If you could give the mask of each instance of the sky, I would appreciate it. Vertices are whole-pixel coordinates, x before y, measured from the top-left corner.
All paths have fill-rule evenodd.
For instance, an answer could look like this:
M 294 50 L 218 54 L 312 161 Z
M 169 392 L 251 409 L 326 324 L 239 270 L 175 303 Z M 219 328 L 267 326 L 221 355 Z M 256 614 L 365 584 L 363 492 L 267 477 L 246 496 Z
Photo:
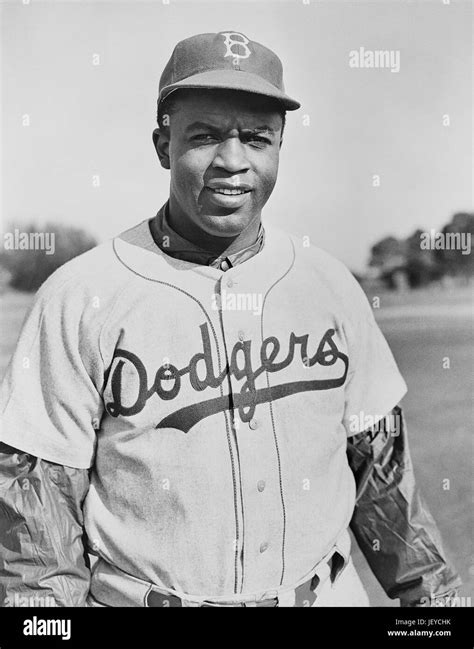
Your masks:
M 52 221 L 84 228 L 102 241 L 155 214 L 168 197 L 169 173 L 160 167 L 151 141 L 160 74 L 178 40 L 203 32 L 236 31 L 273 49 L 283 61 L 286 91 L 303 105 L 298 111 L 288 113 L 277 185 L 263 212 L 263 223 L 272 223 L 329 251 L 357 272 L 365 269 L 371 245 L 386 235 L 409 236 L 417 226 L 424 230 L 442 227 L 456 211 L 472 211 L 472 6 L 469 0 L 372 1 L 318 0 L 241 0 L 237 2 L 189 0 L 79 1 L 4 0 L 1 9 L 2 50 L 1 87 L 1 168 L 3 228 Z M 350 60 L 359 49 L 398 52 L 400 69 L 351 67 Z

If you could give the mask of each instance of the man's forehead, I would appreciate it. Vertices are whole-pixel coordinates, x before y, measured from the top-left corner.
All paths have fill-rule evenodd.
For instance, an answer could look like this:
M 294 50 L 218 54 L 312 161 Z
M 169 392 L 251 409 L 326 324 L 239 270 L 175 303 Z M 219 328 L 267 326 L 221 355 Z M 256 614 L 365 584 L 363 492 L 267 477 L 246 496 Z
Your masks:
M 277 120 L 269 119 L 265 116 L 250 115 L 248 116 L 240 114 L 234 115 L 228 115 L 206 113 L 201 115 L 194 113 L 189 118 L 184 120 L 183 126 L 187 132 L 203 129 L 209 127 L 218 130 L 228 131 L 234 129 L 275 132 L 280 126 Z
M 273 131 L 279 129 L 281 120 L 279 113 L 274 110 L 255 109 L 247 106 L 214 105 L 209 104 L 201 105 L 198 101 L 194 104 L 190 103 L 181 105 L 177 112 L 177 116 L 182 126 L 188 130 L 201 128 L 206 125 L 220 129 L 229 130 L 233 128 L 267 130 Z
M 244 118 L 257 120 L 264 118 L 268 121 L 273 118 L 277 119 L 281 112 L 277 104 L 255 94 L 235 92 L 223 93 L 225 92 L 188 93 L 177 93 L 173 100 L 174 110 L 181 112 L 183 116 L 200 119 L 204 116 L 211 118 L 219 119 L 226 116 L 234 118 L 240 116 Z

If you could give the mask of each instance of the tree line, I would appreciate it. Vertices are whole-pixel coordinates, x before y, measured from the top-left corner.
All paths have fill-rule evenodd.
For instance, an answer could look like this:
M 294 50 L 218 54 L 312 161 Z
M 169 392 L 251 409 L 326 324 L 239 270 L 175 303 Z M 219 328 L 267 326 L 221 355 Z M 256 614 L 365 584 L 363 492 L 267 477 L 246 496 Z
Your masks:
M 474 213 L 459 212 L 440 230 L 433 229 L 427 230 L 416 229 L 411 235 L 404 239 L 388 236 L 384 238 L 371 247 L 369 266 L 377 271 L 378 277 L 390 288 L 396 288 L 401 279 L 412 288 L 424 286 L 448 276 L 467 280 L 474 275 L 474 258 L 471 252 L 471 240 L 474 233 Z

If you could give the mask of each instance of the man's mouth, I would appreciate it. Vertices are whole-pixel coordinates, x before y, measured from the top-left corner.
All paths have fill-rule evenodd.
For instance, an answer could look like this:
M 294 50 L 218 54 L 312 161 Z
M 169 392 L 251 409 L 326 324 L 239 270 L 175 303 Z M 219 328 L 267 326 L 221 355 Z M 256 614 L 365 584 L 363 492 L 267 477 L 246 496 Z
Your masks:
M 208 199 L 212 205 L 225 210 L 229 209 L 233 211 L 242 208 L 245 203 L 249 200 L 246 196 L 252 192 L 252 186 L 243 182 L 233 182 L 229 180 L 217 179 L 210 180 L 205 187 L 208 192 Z
M 234 188 L 230 189 L 224 188 L 207 188 L 209 189 L 214 193 L 218 194 L 231 195 L 238 195 L 247 193 L 251 190 L 246 189 Z
M 252 186 L 242 181 L 223 179 L 215 178 L 206 183 L 206 188 L 212 193 L 216 195 L 229 196 L 238 196 L 252 192 Z

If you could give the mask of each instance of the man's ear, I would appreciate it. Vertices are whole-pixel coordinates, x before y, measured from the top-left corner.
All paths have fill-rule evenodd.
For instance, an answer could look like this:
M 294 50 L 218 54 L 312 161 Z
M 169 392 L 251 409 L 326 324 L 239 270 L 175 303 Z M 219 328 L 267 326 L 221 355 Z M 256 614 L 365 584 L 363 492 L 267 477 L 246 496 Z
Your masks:
M 152 135 L 153 143 L 162 167 L 165 169 L 170 169 L 169 154 L 169 133 L 165 131 L 158 128 L 155 128 Z

